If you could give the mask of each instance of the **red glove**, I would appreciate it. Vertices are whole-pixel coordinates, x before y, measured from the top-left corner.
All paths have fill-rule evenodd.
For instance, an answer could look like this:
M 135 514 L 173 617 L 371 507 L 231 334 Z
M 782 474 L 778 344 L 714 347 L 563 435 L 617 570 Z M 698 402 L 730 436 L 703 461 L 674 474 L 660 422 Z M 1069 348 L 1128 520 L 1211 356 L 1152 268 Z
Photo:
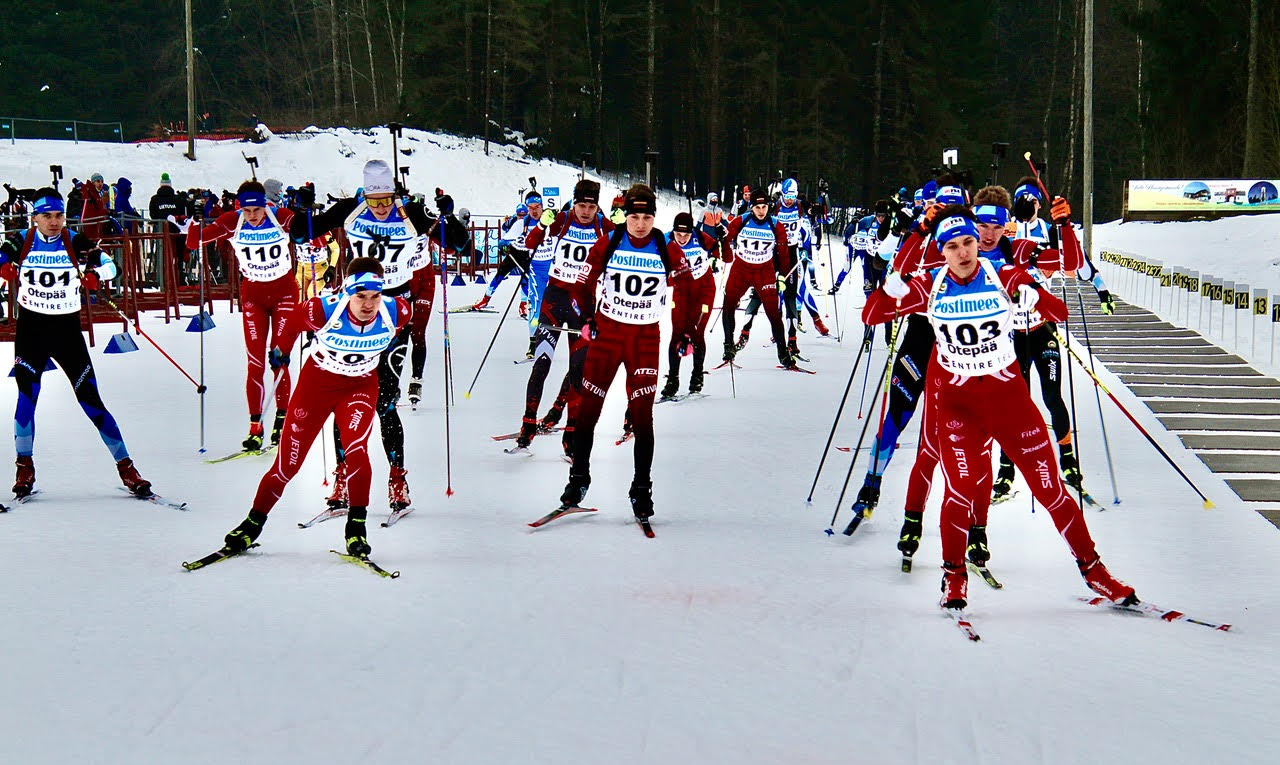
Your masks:
M 82 276 L 81 281 L 84 289 L 91 292 L 99 290 L 100 285 L 100 279 L 96 272 L 92 270 L 88 270 Z
M 1065 224 L 1069 223 L 1072 210 L 1068 201 L 1061 197 L 1055 197 L 1052 202 L 1050 213 L 1051 220 L 1057 224 Z
M 918 226 L 919 233 L 923 236 L 926 236 L 932 232 L 934 225 L 944 209 L 944 205 L 938 203 L 934 203 L 927 208 L 925 212 L 924 217 Z
M 14 263 L 10 261 L 0 266 L 0 277 L 7 281 L 13 282 L 18 279 L 18 270 Z

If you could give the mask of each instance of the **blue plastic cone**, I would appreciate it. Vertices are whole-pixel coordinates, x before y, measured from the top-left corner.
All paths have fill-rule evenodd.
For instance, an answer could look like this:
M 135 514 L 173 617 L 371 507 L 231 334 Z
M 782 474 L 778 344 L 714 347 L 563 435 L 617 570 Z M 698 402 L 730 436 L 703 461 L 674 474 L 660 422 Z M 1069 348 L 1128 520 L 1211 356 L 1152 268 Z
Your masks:
M 482 285 L 486 284 L 483 274 L 479 273 L 474 278 L 473 284 L 478 285 Z
M 466 283 L 460 273 L 457 273 L 452 281 L 451 280 L 450 286 L 458 287 L 459 286 L 466 286 Z
M 198 315 L 193 317 L 186 328 L 185 332 L 203 332 L 215 328 L 216 326 L 210 315 L 205 311 L 202 310 Z
M 119 333 L 111 337 L 103 352 L 108 354 L 117 353 L 125 353 L 139 350 L 138 346 L 130 334 L 126 333 Z

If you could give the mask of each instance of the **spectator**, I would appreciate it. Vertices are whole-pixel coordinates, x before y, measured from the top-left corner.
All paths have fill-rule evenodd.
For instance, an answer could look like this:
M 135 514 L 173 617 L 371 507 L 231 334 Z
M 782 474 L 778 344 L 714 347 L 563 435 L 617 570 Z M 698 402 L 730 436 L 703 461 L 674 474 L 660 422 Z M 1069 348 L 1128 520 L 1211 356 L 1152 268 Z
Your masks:
M 163 172 L 159 188 L 149 201 L 149 215 L 155 221 L 168 221 L 155 224 L 169 234 L 168 238 L 174 254 L 174 261 L 180 271 L 185 271 L 185 240 L 179 225 L 190 213 L 185 200 L 177 195 L 172 186 L 169 174 Z
M 104 225 L 108 217 L 108 211 L 103 192 L 104 182 L 103 176 L 99 173 L 94 173 L 91 177 L 89 182 L 82 185 L 81 190 L 83 201 L 81 213 L 81 232 L 91 240 L 99 240 L 103 235 Z
M 112 212 L 115 222 L 121 231 L 127 231 L 131 234 L 138 232 L 137 223 L 142 217 L 131 204 L 132 183 L 126 178 L 120 177 L 115 185 L 116 193 L 112 208 Z

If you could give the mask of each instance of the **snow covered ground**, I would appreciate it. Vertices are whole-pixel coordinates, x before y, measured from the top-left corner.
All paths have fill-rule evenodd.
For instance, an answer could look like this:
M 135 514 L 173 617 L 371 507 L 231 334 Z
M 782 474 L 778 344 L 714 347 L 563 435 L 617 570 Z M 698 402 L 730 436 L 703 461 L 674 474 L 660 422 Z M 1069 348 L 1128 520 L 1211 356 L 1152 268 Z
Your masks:
M 1048 518 L 1022 498 L 992 509 L 990 539 L 1001 592 L 971 583 L 971 612 L 982 642 L 968 642 L 938 611 L 939 549 L 935 495 L 913 574 L 899 573 L 896 541 L 915 427 L 887 474 L 880 510 L 851 538 L 825 535 L 850 455 L 832 451 L 811 506 L 804 501 L 862 332 L 852 321 L 862 295 L 846 289 L 839 302 L 844 344 L 801 336 L 816 377 L 782 372 L 760 338 L 743 351 L 734 396 L 726 369 L 708 375 L 709 398 L 657 407 L 654 541 L 629 523 L 630 445 L 614 446 L 624 406 L 615 388 L 600 426 L 588 503 L 602 509 L 533 531 L 524 524 L 553 508 L 568 472 L 554 436 L 535 441 L 533 458 L 507 457 L 489 436 L 517 428 L 529 367 L 510 363 L 524 353 L 525 329 L 508 320 L 470 399 L 463 394 L 499 321 L 497 314 L 450 316 L 457 405 L 450 409 L 453 496 L 447 499 L 440 315 L 432 318 L 425 405 L 404 413 L 414 513 L 392 529 L 371 528 L 374 559 L 403 573 L 397 581 L 377 578 L 326 552 L 341 545 L 341 523 L 297 529 L 322 506 L 325 459 L 318 448 L 273 513 L 254 554 L 190 574 L 178 565 L 213 549 L 245 513 L 268 457 L 208 465 L 199 452 L 199 401 L 191 386 L 154 351 L 94 356 L 103 390 L 142 472 L 166 496 L 190 502 L 188 513 L 139 502 L 119 493 L 111 462 L 58 373 L 46 379 L 37 419 L 37 499 L 0 517 L 9 544 L 1 561 L 5 714 L 0 716 L 0 762 L 501 763 L 1271 762 L 1280 740 L 1272 719 L 1280 669 L 1274 653 L 1280 622 L 1280 535 L 1166 433 L 1157 437 L 1218 506 L 1210 512 L 1105 401 L 1122 503 L 1113 507 L 1090 392 L 1077 392 L 1086 481 L 1108 509 L 1086 514 L 1110 569 L 1154 603 L 1236 626 L 1230 634 L 1099 610 L 1075 601 L 1088 592 Z M 240 320 L 220 306 L 206 347 L 208 453 L 231 452 L 245 433 Z M 460 152 L 455 170 L 410 175 L 415 184 L 475 189 L 507 207 L 528 170 L 485 171 L 482 158 Z M 139 163 L 114 169 L 86 153 L 83 172 L 177 174 L 204 166 L 187 164 L 164 146 L 138 148 Z M 150 317 L 143 327 L 190 370 L 199 367 L 198 336 Z M 851 400 L 835 442 L 852 446 L 879 395 L 870 389 L 862 420 Z M 323 163 L 333 182 L 358 176 L 359 154 Z M 38 170 L 73 148 L 60 142 L 56 156 L 29 144 L 24 162 Z M 240 178 L 238 145 L 231 145 L 217 184 Z M 861 457 L 836 528 L 841 528 L 864 469 Z M 449 289 L 451 306 L 475 300 L 481 288 Z M 0 411 L 12 411 L 16 389 L 0 384 Z M 869 366 L 878 375 L 886 356 L 879 338 Z M 557 386 L 566 361 L 561 353 L 547 387 Z M 18 160 L 2 146 L 0 176 Z M 11 363 L 12 345 L 0 345 L 0 367 Z M 375 445 L 375 476 L 386 469 Z M 1146 410 L 1120 390 L 1132 412 Z

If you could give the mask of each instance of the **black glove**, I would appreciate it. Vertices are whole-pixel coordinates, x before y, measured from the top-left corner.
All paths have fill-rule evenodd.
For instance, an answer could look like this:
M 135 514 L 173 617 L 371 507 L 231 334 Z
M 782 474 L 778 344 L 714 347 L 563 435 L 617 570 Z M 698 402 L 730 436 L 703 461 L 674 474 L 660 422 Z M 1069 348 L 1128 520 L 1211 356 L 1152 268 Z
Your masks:
M 593 315 L 588 318 L 582 329 L 582 335 L 589 340 L 595 340 L 598 334 L 598 328 Z
M 288 368 L 291 360 L 290 356 L 277 347 L 273 347 L 270 352 L 269 357 L 269 363 L 272 370 L 276 370 L 282 367 Z
M 296 197 L 299 208 L 304 209 L 311 209 L 315 204 L 316 196 L 314 188 L 304 185 L 296 190 Z

